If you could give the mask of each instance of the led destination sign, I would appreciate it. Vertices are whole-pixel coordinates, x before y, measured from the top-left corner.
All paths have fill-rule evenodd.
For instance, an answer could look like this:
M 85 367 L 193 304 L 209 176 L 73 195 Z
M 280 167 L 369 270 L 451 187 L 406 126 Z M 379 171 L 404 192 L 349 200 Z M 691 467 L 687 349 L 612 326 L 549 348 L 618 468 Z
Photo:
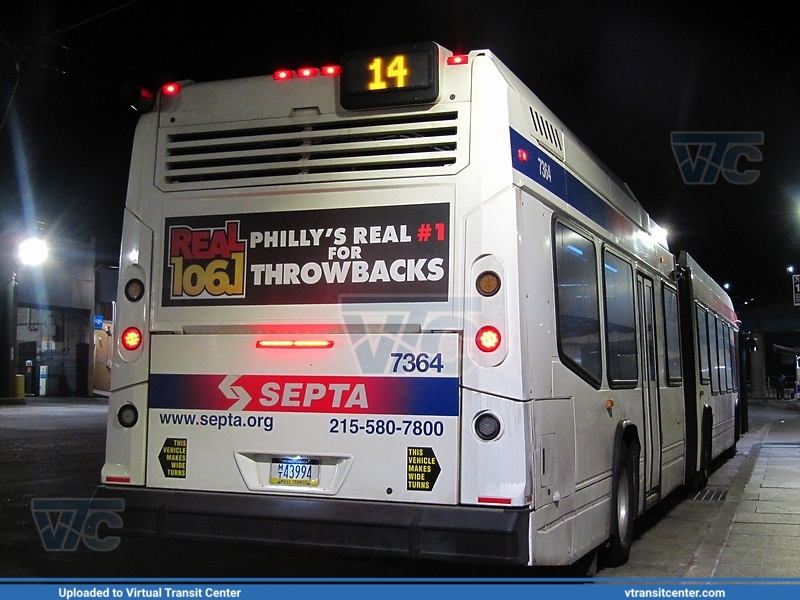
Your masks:
M 341 103 L 345 109 L 360 109 L 435 102 L 439 94 L 438 68 L 439 64 L 439 47 L 434 43 L 424 43 L 406 46 L 348 53 L 342 57 Z

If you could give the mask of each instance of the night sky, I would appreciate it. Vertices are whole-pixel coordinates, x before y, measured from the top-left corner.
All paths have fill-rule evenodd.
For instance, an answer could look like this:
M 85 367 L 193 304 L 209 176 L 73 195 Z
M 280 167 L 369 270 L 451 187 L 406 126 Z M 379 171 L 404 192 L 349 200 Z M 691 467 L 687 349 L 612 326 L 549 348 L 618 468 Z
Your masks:
M 435 41 L 455 51 L 490 49 L 517 74 L 548 106 L 632 190 L 655 221 L 668 230 L 672 251 L 688 250 L 716 280 L 732 284 L 730 292 L 739 307 L 752 298 L 759 302 L 784 297 L 791 303 L 788 264 L 800 265 L 800 50 L 794 17 L 786 5 L 713 3 L 647 3 L 637 8 L 606 2 L 427 1 L 381 2 L 245 2 L 234 0 L 217 3 L 107 0 L 61 1 L 4 0 L 0 15 L 0 211 L 4 224 L 28 215 L 44 221 L 50 230 L 97 241 L 99 264 L 113 264 L 117 260 L 131 146 L 137 115 L 119 99 L 122 86 L 131 81 L 155 88 L 172 79 L 201 81 L 267 74 L 278 68 L 335 63 L 344 51 L 409 42 Z M 760 162 L 739 161 L 739 170 L 756 169 L 760 175 L 752 185 L 734 185 L 721 176 L 714 185 L 685 185 L 671 149 L 673 131 L 763 133 Z

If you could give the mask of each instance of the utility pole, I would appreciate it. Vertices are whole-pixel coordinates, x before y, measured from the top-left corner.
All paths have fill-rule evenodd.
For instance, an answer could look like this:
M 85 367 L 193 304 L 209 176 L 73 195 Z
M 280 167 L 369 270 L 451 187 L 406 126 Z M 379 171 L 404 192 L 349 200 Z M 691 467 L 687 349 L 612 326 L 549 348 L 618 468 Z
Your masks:
M 15 358 L 16 334 L 16 279 L 14 271 L 6 261 L 2 261 L 2 267 L 0 267 L 0 283 L 2 283 L 0 298 L 2 302 L 2 308 L 0 316 L 0 398 L 11 398 L 15 396 L 15 382 L 16 362 Z

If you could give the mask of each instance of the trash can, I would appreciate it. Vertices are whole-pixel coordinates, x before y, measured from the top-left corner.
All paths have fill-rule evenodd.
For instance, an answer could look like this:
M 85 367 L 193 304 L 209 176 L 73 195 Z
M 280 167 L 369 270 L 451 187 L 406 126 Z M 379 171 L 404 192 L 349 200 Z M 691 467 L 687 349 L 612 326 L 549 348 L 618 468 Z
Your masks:
M 25 374 L 16 374 L 15 383 L 15 398 L 25 398 Z

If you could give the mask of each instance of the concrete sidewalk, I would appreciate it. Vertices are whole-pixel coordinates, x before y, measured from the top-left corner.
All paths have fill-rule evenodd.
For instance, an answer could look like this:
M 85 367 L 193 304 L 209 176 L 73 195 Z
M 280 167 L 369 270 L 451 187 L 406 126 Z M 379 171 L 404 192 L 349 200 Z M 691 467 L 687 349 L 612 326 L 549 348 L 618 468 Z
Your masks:
M 728 461 L 710 478 L 707 490 L 729 488 L 724 502 L 695 553 L 685 577 L 742 578 L 800 578 L 800 413 L 796 401 L 779 401 L 772 399 L 763 410 L 755 406 L 751 414 L 759 410 L 771 411 L 771 418 L 764 424 L 752 423 L 759 428 L 748 433 L 738 443 L 736 457 Z

